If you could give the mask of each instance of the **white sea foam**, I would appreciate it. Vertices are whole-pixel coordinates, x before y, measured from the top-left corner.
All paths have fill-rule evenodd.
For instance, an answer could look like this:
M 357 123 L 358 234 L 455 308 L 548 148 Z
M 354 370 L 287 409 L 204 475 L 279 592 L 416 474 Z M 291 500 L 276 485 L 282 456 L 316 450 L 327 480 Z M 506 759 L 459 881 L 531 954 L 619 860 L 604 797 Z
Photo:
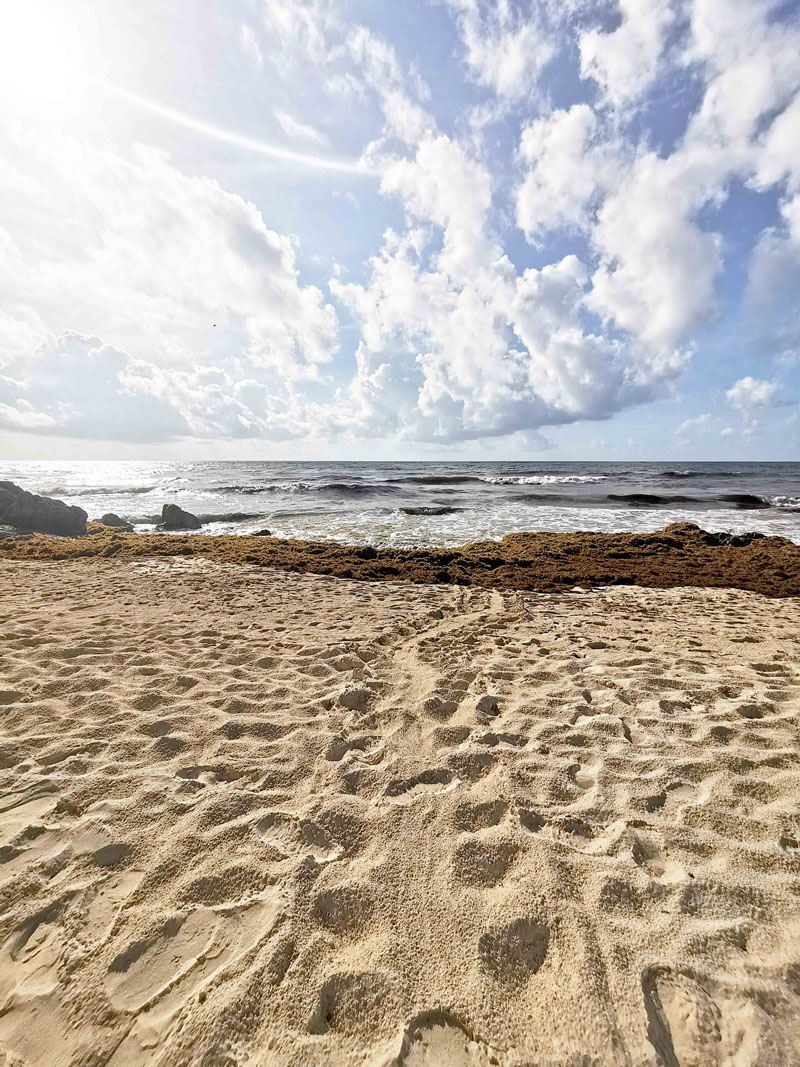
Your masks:
M 603 475 L 547 475 L 515 476 L 494 476 L 481 479 L 488 483 L 493 484 L 545 485 L 595 483 L 607 480 L 607 476 Z

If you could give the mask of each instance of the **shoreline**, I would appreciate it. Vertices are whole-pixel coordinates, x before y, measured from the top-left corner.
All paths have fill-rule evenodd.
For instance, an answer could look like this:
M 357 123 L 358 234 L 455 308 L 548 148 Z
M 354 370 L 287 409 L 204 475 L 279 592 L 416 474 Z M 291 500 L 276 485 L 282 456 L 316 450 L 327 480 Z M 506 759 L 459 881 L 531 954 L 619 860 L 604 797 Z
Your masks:
M 724 535 L 708 533 L 690 523 L 676 523 L 654 533 L 513 533 L 497 541 L 478 541 L 451 548 L 391 549 L 323 541 L 286 540 L 270 536 L 254 536 L 124 532 L 90 522 L 85 536 L 68 538 L 33 533 L 0 540 L 0 560 L 21 561 L 117 559 L 132 560 L 150 557 L 197 557 L 220 563 L 241 564 L 373 582 L 404 582 L 557 593 L 575 586 L 590 588 L 619 585 L 635 585 L 648 588 L 736 588 L 778 598 L 800 595 L 800 545 L 783 538 L 758 535 Z

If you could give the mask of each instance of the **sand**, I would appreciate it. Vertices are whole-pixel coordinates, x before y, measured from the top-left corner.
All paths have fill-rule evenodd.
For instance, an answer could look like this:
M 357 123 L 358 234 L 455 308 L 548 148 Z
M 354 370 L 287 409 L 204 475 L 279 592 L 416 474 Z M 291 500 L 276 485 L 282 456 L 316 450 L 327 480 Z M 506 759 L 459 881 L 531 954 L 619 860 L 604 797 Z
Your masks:
M 611 588 L 551 594 L 355 581 L 177 558 L 0 564 L 0 1064 L 10 1065 L 391 1065 L 440 1067 L 633 1065 L 767 1067 L 800 1061 L 800 601 L 729 590 Z

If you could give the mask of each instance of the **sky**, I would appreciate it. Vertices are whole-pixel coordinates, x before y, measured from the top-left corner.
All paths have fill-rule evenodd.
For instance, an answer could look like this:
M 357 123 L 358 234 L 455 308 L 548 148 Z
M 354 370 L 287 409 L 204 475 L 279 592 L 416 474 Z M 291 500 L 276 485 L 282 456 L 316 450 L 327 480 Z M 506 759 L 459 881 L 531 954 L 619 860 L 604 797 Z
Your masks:
M 220 0 L 0 0 L 0 458 L 461 459 L 800 459 L 800 1 L 732 0 Z

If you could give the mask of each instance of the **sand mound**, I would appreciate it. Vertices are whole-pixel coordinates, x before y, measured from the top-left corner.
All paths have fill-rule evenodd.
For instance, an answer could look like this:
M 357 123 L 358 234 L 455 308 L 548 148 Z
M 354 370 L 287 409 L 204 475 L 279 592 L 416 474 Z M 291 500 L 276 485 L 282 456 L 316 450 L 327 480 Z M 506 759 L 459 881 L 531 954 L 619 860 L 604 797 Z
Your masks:
M 401 1065 L 408 1067 L 635 1065 L 763 1067 L 800 1061 L 800 603 L 729 591 L 619 589 L 545 596 L 440 586 L 371 584 L 190 560 L 0 564 L 0 811 L 0 1064 Z

